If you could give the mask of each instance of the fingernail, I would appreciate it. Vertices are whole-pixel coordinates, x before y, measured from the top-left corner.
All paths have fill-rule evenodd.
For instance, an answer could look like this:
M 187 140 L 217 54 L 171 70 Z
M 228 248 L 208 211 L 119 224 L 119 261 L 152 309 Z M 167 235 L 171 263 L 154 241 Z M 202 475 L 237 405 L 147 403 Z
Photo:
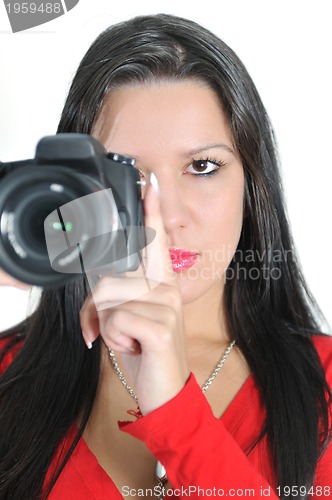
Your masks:
M 153 187 L 154 191 L 158 194 L 159 194 L 159 184 L 156 176 L 153 172 L 150 176 L 150 182 Z
M 91 349 L 92 347 L 92 342 L 87 340 L 88 336 L 82 329 L 82 333 L 83 339 L 88 349 Z

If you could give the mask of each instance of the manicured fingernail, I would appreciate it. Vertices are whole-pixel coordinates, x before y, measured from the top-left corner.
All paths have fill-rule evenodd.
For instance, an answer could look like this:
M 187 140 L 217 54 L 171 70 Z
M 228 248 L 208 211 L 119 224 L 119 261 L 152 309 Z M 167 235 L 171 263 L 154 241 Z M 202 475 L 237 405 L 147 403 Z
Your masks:
M 88 336 L 82 329 L 82 333 L 83 339 L 88 349 L 91 349 L 92 347 L 92 342 L 87 340 Z
M 156 176 L 153 172 L 150 176 L 150 182 L 153 187 L 154 191 L 158 194 L 159 194 L 159 184 Z

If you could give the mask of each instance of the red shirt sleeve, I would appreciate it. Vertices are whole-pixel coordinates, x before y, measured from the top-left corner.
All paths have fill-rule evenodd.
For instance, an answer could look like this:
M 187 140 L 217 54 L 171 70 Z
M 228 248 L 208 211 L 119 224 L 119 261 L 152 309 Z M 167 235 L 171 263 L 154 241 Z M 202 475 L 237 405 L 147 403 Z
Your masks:
M 255 416 L 259 410 L 256 400 L 247 401 L 248 418 L 241 419 L 236 440 L 223 423 L 223 419 L 216 418 L 192 373 L 187 383 L 177 396 L 161 407 L 135 422 L 119 423 L 120 429 L 145 442 L 148 448 L 165 467 L 171 484 L 179 498 L 200 498 L 205 492 L 205 496 L 242 496 L 278 498 L 281 493 L 290 494 L 278 491 L 273 472 L 269 464 L 270 459 L 266 443 L 263 439 L 249 457 L 240 445 L 239 430 L 244 436 L 248 431 L 247 426 L 256 426 L 251 414 L 251 406 L 257 406 Z M 318 463 L 315 482 L 310 492 L 310 498 L 332 498 L 332 441 L 328 446 Z M 320 336 L 313 339 L 324 369 L 329 386 L 332 387 L 332 338 Z M 229 422 L 231 416 L 229 413 L 225 422 Z
M 193 374 L 177 396 L 166 404 L 135 422 L 119 424 L 122 430 L 145 442 L 149 449 L 166 468 L 169 480 L 176 495 L 180 498 L 199 498 L 203 496 L 244 496 L 261 497 L 265 495 L 272 499 L 278 498 L 262 475 L 257 471 L 232 436 L 226 430 L 221 420 L 215 417 Z

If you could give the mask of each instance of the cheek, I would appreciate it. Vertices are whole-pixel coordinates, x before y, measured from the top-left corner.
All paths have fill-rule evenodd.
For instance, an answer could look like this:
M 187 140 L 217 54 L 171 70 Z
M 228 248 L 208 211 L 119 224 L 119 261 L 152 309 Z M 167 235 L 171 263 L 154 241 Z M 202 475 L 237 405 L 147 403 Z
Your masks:
M 210 227 L 211 231 L 215 238 L 216 244 L 219 240 L 219 244 L 229 244 L 233 246 L 235 242 L 237 244 L 241 231 L 243 219 L 243 206 L 244 198 L 243 189 L 239 188 L 237 192 L 231 191 L 222 193 L 214 199 L 210 199 L 210 210 L 207 210 L 205 214 L 205 219 Z
M 243 219 L 244 183 L 235 184 L 235 189 L 225 190 L 214 198 L 210 198 L 209 203 L 209 208 L 205 210 L 201 221 L 204 228 L 202 232 L 202 243 L 203 241 L 203 234 L 205 235 L 203 244 L 205 248 L 203 250 L 204 256 L 202 264 L 206 266 L 213 266 L 216 271 L 217 269 L 219 274 L 223 275 L 230 263 L 235 253 L 241 234 Z
M 243 191 L 240 186 L 236 193 L 229 191 L 214 197 L 210 196 L 208 204 L 205 200 L 197 199 L 196 209 L 197 233 L 198 235 L 197 240 L 198 246 L 201 252 L 201 257 L 198 265 L 191 268 L 182 275 L 177 276 L 182 298 L 184 304 L 192 302 L 205 293 L 212 287 L 217 284 L 218 290 L 222 291 L 225 278 L 226 271 L 232 259 L 237 247 L 241 232 L 243 217 Z

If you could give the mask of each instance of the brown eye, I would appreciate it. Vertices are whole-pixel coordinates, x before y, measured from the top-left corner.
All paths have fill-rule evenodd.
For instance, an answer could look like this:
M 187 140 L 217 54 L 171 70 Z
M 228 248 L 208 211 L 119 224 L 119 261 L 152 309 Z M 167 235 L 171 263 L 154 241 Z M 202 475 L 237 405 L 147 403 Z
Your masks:
M 217 172 L 222 165 L 223 167 L 223 163 L 219 161 L 210 159 L 205 159 L 203 160 L 193 160 L 191 164 L 187 167 L 186 172 L 187 173 L 189 173 L 193 175 L 210 176 Z
M 211 162 L 205 161 L 207 160 L 201 161 L 203 160 L 193 161 L 193 167 L 197 172 L 201 173 L 208 169 L 208 164 Z

